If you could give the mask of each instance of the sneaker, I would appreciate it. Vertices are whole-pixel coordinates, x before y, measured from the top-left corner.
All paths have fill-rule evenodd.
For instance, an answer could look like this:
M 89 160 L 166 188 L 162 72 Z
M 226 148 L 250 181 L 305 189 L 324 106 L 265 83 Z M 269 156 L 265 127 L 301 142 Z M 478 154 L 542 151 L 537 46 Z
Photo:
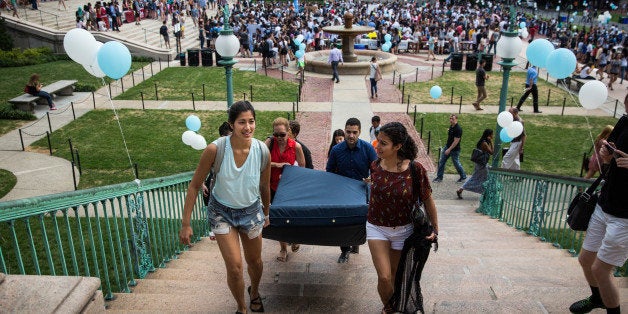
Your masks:
M 591 300 L 591 296 L 586 298 L 578 301 L 572 304 L 569 309 L 571 313 L 588 313 L 592 311 L 592 310 L 596 308 L 605 309 L 605 307 L 603 304 L 593 303 Z
M 350 252 L 348 251 L 344 252 L 342 252 L 338 259 L 338 263 L 348 263 L 349 259 L 349 256 Z
M 49 108 L 51 109 L 49 110 L 53 111 L 59 109 L 55 106 Z
M 436 178 L 431 182 L 435 183 L 442 182 L 442 178 Z
M 465 177 L 464 178 L 460 178 L 460 179 L 456 181 L 459 183 L 465 182 L 464 181 L 468 178 Z

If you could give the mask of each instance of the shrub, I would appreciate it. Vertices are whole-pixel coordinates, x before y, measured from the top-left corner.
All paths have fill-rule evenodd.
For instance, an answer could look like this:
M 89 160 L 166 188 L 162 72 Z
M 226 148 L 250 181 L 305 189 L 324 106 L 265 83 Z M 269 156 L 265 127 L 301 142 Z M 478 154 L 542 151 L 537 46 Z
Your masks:
M 77 92 L 94 92 L 98 89 L 96 87 L 92 85 L 79 83 L 78 82 L 74 85 L 76 93 Z
M 33 114 L 20 110 L 15 109 L 12 104 L 3 104 L 5 105 L 0 105 L 0 119 L 15 120 L 35 120 L 36 118 Z
M 1 17 L 3 18 L 0 18 L 0 50 L 5 51 L 7 51 L 13 49 L 13 40 L 11 36 L 7 33 L 5 22 L 5 18 Z
M 62 56 L 55 56 L 49 47 L 40 47 L 38 48 L 34 48 L 22 50 L 18 48 L 16 48 L 6 51 L 0 51 L 0 67 L 15 67 L 45 63 L 65 58 Z

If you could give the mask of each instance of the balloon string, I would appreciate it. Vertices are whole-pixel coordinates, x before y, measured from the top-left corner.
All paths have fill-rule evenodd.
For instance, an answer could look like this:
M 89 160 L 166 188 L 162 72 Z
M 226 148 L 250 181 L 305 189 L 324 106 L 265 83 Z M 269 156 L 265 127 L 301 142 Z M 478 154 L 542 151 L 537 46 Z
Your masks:
M 127 156 L 129 161 L 130 167 L 132 170 L 133 168 L 133 164 L 129 151 L 125 137 L 122 126 L 120 122 L 120 119 L 118 115 L 114 105 L 112 101 L 112 97 L 109 89 L 106 89 L 109 102 L 116 118 L 117 123 L 120 131 Z M 106 84 L 103 77 L 102 79 L 101 77 L 102 83 L 104 87 Z M 132 171 L 134 176 L 134 179 L 138 179 L 136 175 L 135 171 Z
M 593 154 L 597 155 L 596 156 L 596 160 L 599 169 L 602 169 L 601 166 L 598 153 L 595 148 L 595 141 L 593 137 L 592 131 L 592 127 L 588 118 L 588 115 L 584 115 L 587 126 L 589 137 L 592 144 L 593 150 Z M 573 94 L 569 92 L 568 94 L 572 101 L 576 104 L 582 105 L 575 98 L 574 94 Z M 566 84 L 564 80 L 559 84 L 562 84 L 562 87 L 569 91 L 569 87 Z M 588 110 L 590 109 L 584 108 L 584 105 L 583 107 L 584 109 Z

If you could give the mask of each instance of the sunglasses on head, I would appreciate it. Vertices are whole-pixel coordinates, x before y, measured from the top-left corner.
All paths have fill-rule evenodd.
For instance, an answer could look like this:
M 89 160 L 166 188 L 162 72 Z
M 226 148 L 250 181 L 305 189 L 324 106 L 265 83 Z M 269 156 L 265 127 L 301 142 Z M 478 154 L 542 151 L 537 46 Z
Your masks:
M 278 137 L 282 137 L 280 138 L 286 137 L 287 133 L 273 133 L 273 136 Z

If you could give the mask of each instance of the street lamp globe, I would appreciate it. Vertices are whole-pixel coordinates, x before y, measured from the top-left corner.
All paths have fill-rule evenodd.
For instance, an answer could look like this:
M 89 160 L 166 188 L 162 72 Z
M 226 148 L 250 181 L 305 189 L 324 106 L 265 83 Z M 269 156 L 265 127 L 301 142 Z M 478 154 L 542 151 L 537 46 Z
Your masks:
M 507 35 L 508 34 L 503 34 L 497 43 L 496 48 L 496 54 L 502 58 L 507 59 L 515 59 L 519 54 L 522 49 L 523 45 L 521 39 L 517 36 L 512 37 Z
M 240 43 L 237 37 L 231 32 L 230 34 L 220 34 L 215 43 L 215 48 L 219 55 L 223 58 L 229 59 L 235 57 L 240 47 Z

